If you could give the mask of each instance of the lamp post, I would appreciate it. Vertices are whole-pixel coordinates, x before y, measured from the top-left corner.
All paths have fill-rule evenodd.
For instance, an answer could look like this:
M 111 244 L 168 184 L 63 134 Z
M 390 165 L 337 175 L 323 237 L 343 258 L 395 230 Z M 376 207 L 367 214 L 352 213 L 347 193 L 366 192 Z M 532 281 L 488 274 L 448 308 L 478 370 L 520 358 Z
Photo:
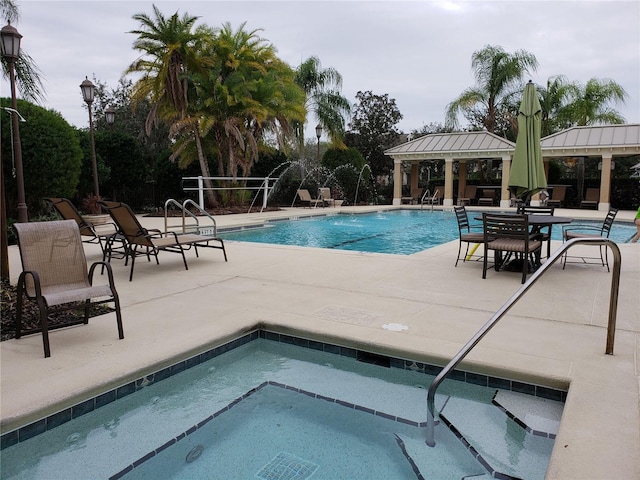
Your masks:
M 92 103 L 94 99 L 95 87 L 91 81 L 90 82 L 87 76 L 84 81 L 80 85 L 81 90 L 84 101 L 87 103 L 89 115 L 90 133 L 91 155 L 93 172 L 94 188 L 94 195 L 99 197 L 99 187 L 98 180 L 97 163 L 95 149 L 94 131 L 92 115 Z
M 9 23 L 0 30 L 2 55 L 6 59 L 9 69 L 12 104 L 12 118 L 13 140 L 14 155 L 16 171 L 17 191 L 17 221 L 21 223 L 28 223 L 28 216 L 25 195 L 21 143 L 19 129 L 19 114 L 17 108 L 17 101 L 15 83 L 15 62 L 19 58 L 21 35 L 14 26 Z
M 317 140 L 317 182 L 319 187 L 320 163 L 320 140 L 322 133 L 322 129 L 323 131 L 321 124 L 317 124 L 315 128 Z

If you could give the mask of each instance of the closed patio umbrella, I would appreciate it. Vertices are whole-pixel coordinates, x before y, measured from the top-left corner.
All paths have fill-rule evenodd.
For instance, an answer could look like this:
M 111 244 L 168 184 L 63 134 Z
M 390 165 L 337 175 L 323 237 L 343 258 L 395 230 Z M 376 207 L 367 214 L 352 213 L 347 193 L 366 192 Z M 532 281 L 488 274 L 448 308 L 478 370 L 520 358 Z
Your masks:
M 534 84 L 530 80 L 525 87 L 518 115 L 518 132 L 512 164 L 509 177 L 509 189 L 516 197 L 525 199 L 541 190 L 545 189 L 547 185 L 542 159 L 540 142 L 541 132 L 541 107 Z

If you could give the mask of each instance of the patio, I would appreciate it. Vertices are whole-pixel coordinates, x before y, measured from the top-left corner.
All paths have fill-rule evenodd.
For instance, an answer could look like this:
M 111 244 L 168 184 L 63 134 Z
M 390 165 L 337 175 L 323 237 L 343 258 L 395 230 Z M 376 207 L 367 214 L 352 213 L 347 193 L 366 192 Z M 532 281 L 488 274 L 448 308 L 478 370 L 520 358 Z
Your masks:
M 113 270 L 122 305 L 125 339 L 118 340 L 112 314 L 92 319 L 88 325 L 50 333 L 52 358 L 43 359 L 40 335 L 0 343 L 1 379 L 1 426 L 4 433 L 233 338 L 258 327 L 441 365 L 447 362 L 505 301 L 520 287 L 520 273 L 489 272 L 485 281 L 481 279 L 482 263 L 468 262 L 454 266 L 458 244 L 457 240 L 410 256 L 388 255 L 246 243 L 227 241 L 228 263 L 217 251 L 201 250 L 199 260 L 189 251 L 189 271 L 185 271 L 179 255 L 162 255 L 159 265 L 139 261 L 133 282 L 128 281 L 129 268 L 114 260 Z M 562 479 L 640 478 L 640 355 L 640 244 L 621 244 L 622 268 L 614 356 L 604 355 L 611 274 L 597 265 L 555 264 L 549 271 L 471 353 L 461 369 L 558 388 L 569 388 L 564 415 L 546 477 Z M 315 209 L 286 209 L 282 211 L 217 217 L 218 227 L 262 223 L 264 219 L 319 214 Z M 12 284 L 21 271 L 17 247 L 9 247 Z M 558 210 L 556 215 L 603 218 L 603 212 Z M 97 245 L 85 245 L 88 262 L 99 260 L 102 253 Z M 139 218 L 148 228 L 163 228 L 163 218 Z M 382 329 L 383 323 L 405 324 L 409 329 L 398 332 Z M 339 318 L 328 318 L 321 313 L 329 308 L 343 313 Z M 617 221 L 631 221 L 635 212 L 620 212 Z M 352 320 L 364 312 L 373 320 L 364 324 Z

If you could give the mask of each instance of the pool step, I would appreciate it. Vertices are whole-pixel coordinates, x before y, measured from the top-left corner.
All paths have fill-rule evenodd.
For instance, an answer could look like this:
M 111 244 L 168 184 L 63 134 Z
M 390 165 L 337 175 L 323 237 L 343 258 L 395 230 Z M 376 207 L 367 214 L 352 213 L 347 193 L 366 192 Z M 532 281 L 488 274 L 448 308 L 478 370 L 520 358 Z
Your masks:
M 561 402 L 534 397 L 513 392 L 497 391 L 490 406 L 463 398 L 450 398 L 440 413 L 440 418 L 494 478 L 529 479 L 543 479 L 559 424 L 563 406 Z

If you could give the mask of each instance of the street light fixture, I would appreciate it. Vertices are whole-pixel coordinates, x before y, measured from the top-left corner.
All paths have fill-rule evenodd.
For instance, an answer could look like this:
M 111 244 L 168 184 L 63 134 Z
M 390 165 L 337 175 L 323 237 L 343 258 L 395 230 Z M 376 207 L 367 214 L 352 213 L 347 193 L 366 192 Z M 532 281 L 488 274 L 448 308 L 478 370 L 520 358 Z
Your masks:
M 12 104 L 12 124 L 14 155 L 16 170 L 17 192 L 17 221 L 21 223 L 29 222 L 25 197 L 24 180 L 21 144 L 19 129 L 19 114 L 17 108 L 17 102 L 15 82 L 15 62 L 19 58 L 20 48 L 20 43 L 22 35 L 9 23 L 0 30 L 2 56 L 6 59 L 9 68 Z
M 93 172 L 94 188 L 94 195 L 99 197 L 99 187 L 98 180 L 97 163 L 95 149 L 94 131 L 92 115 L 92 104 L 94 99 L 95 87 L 91 81 L 90 82 L 87 76 L 84 81 L 80 85 L 81 90 L 84 101 L 86 102 L 88 106 L 90 129 L 90 133 L 91 155 Z
M 114 124 L 115 120 L 115 116 L 116 112 L 115 111 L 112 107 L 108 107 L 105 111 L 105 118 L 107 123 L 110 127 Z

